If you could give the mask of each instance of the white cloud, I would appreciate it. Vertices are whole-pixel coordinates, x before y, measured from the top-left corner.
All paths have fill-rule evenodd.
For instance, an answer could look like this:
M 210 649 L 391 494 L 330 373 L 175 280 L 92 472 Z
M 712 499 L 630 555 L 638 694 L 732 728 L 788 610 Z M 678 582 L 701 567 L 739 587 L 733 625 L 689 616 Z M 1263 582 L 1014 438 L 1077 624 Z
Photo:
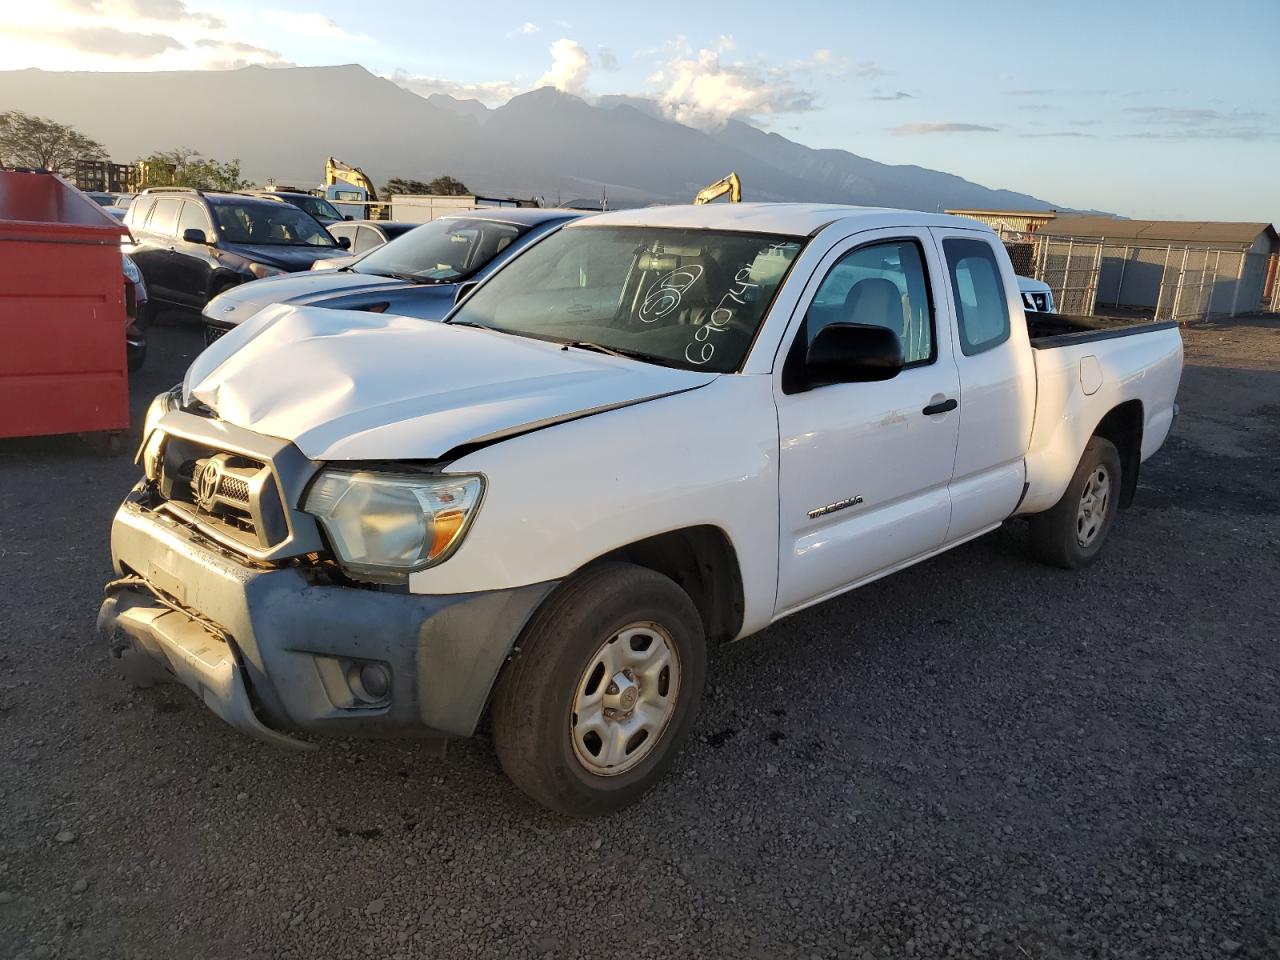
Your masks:
M 888 72 L 875 61 L 854 61 L 847 57 L 834 53 L 831 49 L 819 48 L 810 57 L 791 63 L 791 70 L 810 72 L 833 76 L 850 76 L 862 79 L 872 79 L 883 76 Z
M 665 113 L 679 122 L 705 128 L 718 128 L 734 117 L 750 118 L 765 115 L 807 111 L 815 108 L 814 94 L 793 84 L 787 70 L 741 61 L 726 62 L 721 55 L 735 49 L 733 37 L 721 36 L 714 49 L 704 48 L 693 54 L 686 47 L 649 78 L 650 87 L 656 88 L 656 96 Z
M 530 21 L 526 21 L 519 27 L 517 32 L 524 34 L 534 34 L 539 32 L 541 28 L 538 24 Z
M 231 41 L 207 36 L 194 42 L 196 47 L 210 51 L 210 58 L 203 63 L 204 69 L 236 69 L 253 65 L 276 66 L 294 66 L 277 51 L 240 41 Z
M 117 23 L 121 20 L 131 21 L 139 19 L 160 21 L 201 23 L 213 29 L 222 29 L 226 23 L 218 16 L 189 8 L 185 0 L 58 0 L 58 5 L 71 12 L 92 17 L 113 18 Z
M 995 132 L 999 129 L 992 126 L 969 123 L 945 122 L 910 122 L 889 129 L 893 135 L 919 135 L 945 133 Z
M 317 12 L 297 13 L 270 9 L 263 12 L 263 18 L 277 27 L 298 36 L 318 40 L 339 40 L 348 42 L 373 43 L 373 38 L 363 33 L 353 33 L 343 28 L 331 18 Z
M 537 86 L 552 86 L 564 92 L 576 95 L 586 95 L 586 86 L 592 67 L 591 55 L 580 43 L 567 38 L 561 38 L 552 43 L 549 49 L 552 59 L 552 66 L 537 80 Z
M 172 50 L 185 50 L 184 45 L 173 37 L 165 34 L 130 32 L 107 26 L 84 26 L 52 31 L 29 30 L 24 28 L 13 28 L 10 33 L 26 37 L 37 42 L 49 43 L 89 54 L 129 60 L 145 60 Z
M 424 75 L 415 75 L 403 70 L 395 70 L 389 78 L 397 84 L 425 98 L 438 92 L 458 99 L 476 99 L 489 106 L 501 105 L 523 91 L 523 87 L 515 83 L 507 81 L 495 81 L 470 83 L 453 81 Z

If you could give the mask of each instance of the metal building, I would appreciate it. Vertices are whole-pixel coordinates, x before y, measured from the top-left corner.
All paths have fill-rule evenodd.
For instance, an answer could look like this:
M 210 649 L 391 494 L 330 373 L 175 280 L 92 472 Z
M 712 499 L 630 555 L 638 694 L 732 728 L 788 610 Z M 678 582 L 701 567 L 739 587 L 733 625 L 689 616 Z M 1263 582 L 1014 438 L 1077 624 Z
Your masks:
M 947 209 L 945 213 L 977 220 L 991 227 L 1004 239 L 1020 239 L 1021 235 L 1037 232 L 1056 219 L 1057 210 L 1021 211 L 1013 210 L 963 209 Z
M 1066 312 L 1092 313 L 1097 309 L 1120 307 L 1152 312 L 1159 318 L 1190 320 L 1216 315 L 1233 316 L 1269 308 L 1276 295 L 1280 239 L 1270 223 L 1125 220 L 1110 217 L 1062 215 L 1036 234 L 1035 276 L 1053 287 L 1058 308 Z

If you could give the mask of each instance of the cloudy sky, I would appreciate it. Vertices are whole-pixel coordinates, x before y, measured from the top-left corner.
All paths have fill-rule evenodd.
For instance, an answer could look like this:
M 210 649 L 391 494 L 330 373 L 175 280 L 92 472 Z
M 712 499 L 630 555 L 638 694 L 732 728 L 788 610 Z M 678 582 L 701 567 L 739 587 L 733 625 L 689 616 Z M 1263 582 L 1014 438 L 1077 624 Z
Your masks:
M 1138 216 L 1280 221 L 1280 0 L 1220 0 L 1216 3 L 1137 0 L 955 3 L 945 0 L 812 2 L 584 3 L 424 3 L 419 0 L 256 0 L 8 0 L 0 26 L 0 63 L 9 69 L 86 70 L 230 69 L 252 63 L 268 65 L 358 63 L 421 93 L 441 91 L 494 104 L 546 83 L 577 95 L 632 94 L 654 98 L 675 120 L 710 127 L 735 114 L 813 147 L 840 147 L 884 162 L 918 164 L 1080 207 L 1095 207 Z

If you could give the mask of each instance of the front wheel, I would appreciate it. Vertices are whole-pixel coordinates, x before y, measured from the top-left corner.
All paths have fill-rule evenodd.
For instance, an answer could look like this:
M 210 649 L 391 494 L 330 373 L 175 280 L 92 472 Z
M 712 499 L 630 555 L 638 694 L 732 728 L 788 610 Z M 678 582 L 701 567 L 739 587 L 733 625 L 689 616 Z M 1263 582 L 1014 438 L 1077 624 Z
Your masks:
M 559 587 L 537 612 L 522 636 L 518 651 L 499 680 L 495 694 L 493 716 L 495 748 L 502 767 L 514 783 L 539 804 L 566 815 L 584 817 L 615 811 L 637 800 L 663 776 L 693 726 L 706 672 L 706 645 L 702 622 L 689 596 L 670 579 L 651 570 L 626 563 L 606 563 L 584 571 Z
M 1038 558 L 1047 563 L 1070 569 L 1084 568 L 1096 559 L 1114 523 L 1121 489 L 1121 462 L 1115 446 L 1108 440 L 1094 436 L 1088 443 L 1070 483 L 1059 502 L 1049 510 L 1030 518 L 1032 547 Z

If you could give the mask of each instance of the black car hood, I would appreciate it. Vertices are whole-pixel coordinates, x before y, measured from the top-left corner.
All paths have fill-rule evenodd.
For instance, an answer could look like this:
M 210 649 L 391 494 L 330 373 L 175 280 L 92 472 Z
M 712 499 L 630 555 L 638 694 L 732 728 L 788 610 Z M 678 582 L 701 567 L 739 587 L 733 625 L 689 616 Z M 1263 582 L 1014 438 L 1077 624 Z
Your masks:
M 349 255 L 348 251 L 337 246 L 329 247 L 301 245 L 224 243 L 224 249 L 249 260 L 291 271 L 307 270 L 314 261 Z

